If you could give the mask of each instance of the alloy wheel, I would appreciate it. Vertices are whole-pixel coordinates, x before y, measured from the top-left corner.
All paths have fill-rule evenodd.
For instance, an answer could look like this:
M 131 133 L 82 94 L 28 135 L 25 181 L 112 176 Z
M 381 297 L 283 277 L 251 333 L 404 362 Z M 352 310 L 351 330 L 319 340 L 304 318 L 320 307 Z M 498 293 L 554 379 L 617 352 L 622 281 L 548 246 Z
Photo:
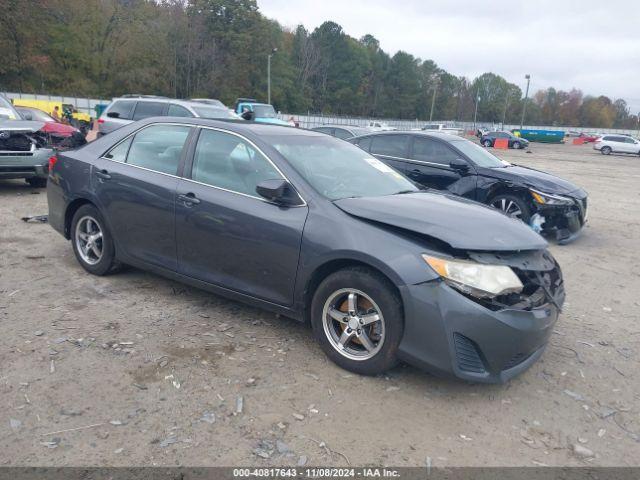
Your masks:
M 503 211 L 505 213 L 510 217 L 522 220 L 522 211 L 520 207 L 514 201 L 507 198 L 502 198 L 492 203 L 492 206 Z
M 90 216 L 83 216 L 77 223 L 75 233 L 75 240 L 77 249 L 83 261 L 90 265 L 96 265 L 102 259 L 104 246 L 103 239 L 103 231 L 96 219 Z
M 382 347 L 385 339 L 385 322 L 381 310 L 369 296 L 360 290 L 345 288 L 336 291 L 330 295 L 324 305 L 322 317 L 324 332 L 332 347 L 342 355 L 352 360 L 363 361 L 374 357 Z

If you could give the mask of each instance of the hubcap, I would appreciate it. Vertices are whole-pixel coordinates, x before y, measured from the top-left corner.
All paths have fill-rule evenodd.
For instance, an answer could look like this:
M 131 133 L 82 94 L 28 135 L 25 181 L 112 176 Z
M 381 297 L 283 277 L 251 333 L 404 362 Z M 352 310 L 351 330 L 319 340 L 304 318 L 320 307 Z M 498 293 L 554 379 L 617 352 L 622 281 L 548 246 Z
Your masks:
M 522 219 L 522 211 L 516 203 L 511 200 L 502 198 L 492 203 L 492 206 L 501 210 L 505 213 L 512 218 Z
M 95 265 L 101 260 L 103 253 L 103 232 L 98 222 L 92 216 L 84 216 L 77 223 L 75 234 L 75 240 L 78 251 L 83 261 L 91 265 Z
M 367 360 L 375 356 L 382 347 L 385 336 L 385 322 L 380 309 L 372 299 L 363 292 L 355 289 L 348 288 L 339 290 L 330 295 L 325 303 L 322 314 L 324 332 L 332 347 L 346 358 L 360 361 Z

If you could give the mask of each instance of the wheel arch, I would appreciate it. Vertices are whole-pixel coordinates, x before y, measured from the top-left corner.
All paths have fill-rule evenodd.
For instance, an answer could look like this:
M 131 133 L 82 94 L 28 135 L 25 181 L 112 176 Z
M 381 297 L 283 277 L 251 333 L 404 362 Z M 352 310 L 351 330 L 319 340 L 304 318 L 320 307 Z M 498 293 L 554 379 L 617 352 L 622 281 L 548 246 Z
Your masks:
M 303 295 L 303 313 L 302 318 L 305 323 L 310 323 L 310 317 L 311 305 L 314 293 L 322 281 L 330 275 L 342 269 L 353 267 L 362 267 L 370 270 L 383 278 L 392 286 L 394 294 L 398 297 L 403 308 L 404 308 L 401 293 L 397 285 L 388 274 L 383 271 L 372 264 L 362 260 L 347 258 L 335 258 L 327 261 L 317 266 L 309 276 L 305 284 Z
M 85 198 L 78 198 L 70 202 L 67 207 L 65 212 L 64 225 L 64 235 L 66 239 L 71 239 L 71 225 L 73 217 L 80 207 L 84 205 L 91 205 L 96 208 L 98 208 L 96 204 L 89 200 Z

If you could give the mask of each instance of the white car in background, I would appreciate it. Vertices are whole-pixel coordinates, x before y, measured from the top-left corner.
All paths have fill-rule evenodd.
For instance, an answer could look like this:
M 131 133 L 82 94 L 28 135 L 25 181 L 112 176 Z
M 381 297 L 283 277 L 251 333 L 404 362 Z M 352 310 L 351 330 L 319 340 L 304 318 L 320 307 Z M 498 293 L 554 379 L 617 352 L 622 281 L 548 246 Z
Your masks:
M 435 123 L 433 124 L 427 124 L 422 127 L 422 130 L 426 131 L 429 133 L 444 133 L 462 136 L 464 135 L 464 131 L 465 130 L 453 127 L 448 127 L 444 124 L 440 123 Z
M 640 155 L 640 141 L 630 136 L 619 134 L 606 134 L 596 140 L 593 147 L 595 150 L 599 150 L 602 154 L 607 155 L 614 153 L 623 153 Z

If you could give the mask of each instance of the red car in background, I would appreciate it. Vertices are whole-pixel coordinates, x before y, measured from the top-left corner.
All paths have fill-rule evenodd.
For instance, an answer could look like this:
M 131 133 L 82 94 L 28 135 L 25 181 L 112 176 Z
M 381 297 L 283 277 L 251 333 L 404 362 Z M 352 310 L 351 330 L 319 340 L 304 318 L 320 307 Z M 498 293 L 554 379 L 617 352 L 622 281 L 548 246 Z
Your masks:
M 84 136 L 77 128 L 57 121 L 44 111 L 35 108 L 27 107 L 14 107 L 24 120 L 44 122 L 43 126 L 40 130 L 47 138 L 47 146 L 63 149 L 74 148 L 85 144 L 86 140 Z
M 586 143 L 592 143 L 596 141 L 601 135 L 592 133 L 586 133 L 582 132 L 584 133 L 580 133 L 579 138 L 584 139 L 582 140 Z

